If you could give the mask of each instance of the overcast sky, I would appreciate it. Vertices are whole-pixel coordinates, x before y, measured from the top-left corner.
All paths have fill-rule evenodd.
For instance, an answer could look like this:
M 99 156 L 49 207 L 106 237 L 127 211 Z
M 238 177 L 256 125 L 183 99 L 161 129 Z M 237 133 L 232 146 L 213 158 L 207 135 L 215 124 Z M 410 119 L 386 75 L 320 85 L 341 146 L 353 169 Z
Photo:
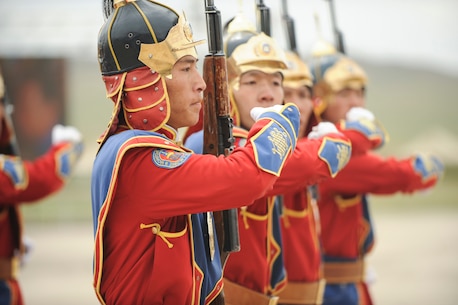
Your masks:
M 458 76 L 458 0 L 334 0 L 337 25 L 343 33 L 347 54 L 381 62 L 398 63 L 429 68 L 438 70 Z M 318 16 L 322 35 L 325 39 L 333 41 L 330 18 L 329 2 L 324 0 L 287 0 L 289 13 L 295 22 L 298 46 L 304 57 L 308 54 L 312 45 L 317 39 L 317 29 L 314 16 Z M 220 10 L 225 21 L 236 14 L 241 6 L 245 14 L 255 20 L 255 1 L 215 0 L 216 5 Z M 286 46 L 286 42 L 281 21 L 281 0 L 265 0 L 264 2 L 271 10 L 271 16 L 273 25 L 272 34 L 281 43 Z M 178 3 L 186 3 L 188 10 L 192 6 L 196 7 L 202 0 L 183 1 L 169 0 L 170 5 Z M 187 13 L 190 20 L 195 15 Z
M 338 27 L 343 31 L 346 50 L 348 55 L 384 63 L 393 63 L 427 68 L 458 76 L 458 0 L 334 0 Z M 46 54 L 90 57 L 96 59 L 96 44 L 98 31 L 103 21 L 101 5 L 102 0 L 20 0 L 16 1 L 0 1 L 0 56 L 25 56 Z M 314 19 L 315 15 L 319 16 L 322 35 L 328 40 L 332 40 L 332 32 L 330 28 L 328 0 L 288 0 L 289 13 L 295 22 L 299 51 L 306 57 L 317 37 L 317 31 Z M 164 0 L 163 2 L 180 11 L 184 9 L 194 29 L 195 38 L 206 38 L 204 7 L 204 0 Z M 215 4 L 222 14 L 223 22 L 234 16 L 240 9 L 254 22 L 255 14 L 255 0 L 214 0 Z M 264 0 L 265 4 L 270 7 L 273 26 L 272 34 L 282 45 L 287 46 L 281 21 L 281 0 Z M 202 46 L 199 51 L 202 56 L 206 49 Z

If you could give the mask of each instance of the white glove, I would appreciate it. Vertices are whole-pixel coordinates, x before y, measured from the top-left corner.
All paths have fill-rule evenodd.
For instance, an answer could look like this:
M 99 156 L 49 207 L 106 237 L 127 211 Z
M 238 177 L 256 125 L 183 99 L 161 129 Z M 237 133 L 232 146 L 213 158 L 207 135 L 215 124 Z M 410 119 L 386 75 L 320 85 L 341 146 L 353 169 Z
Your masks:
M 20 256 L 20 266 L 22 267 L 29 261 L 31 254 L 31 253 L 34 249 L 34 244 L 30 238 L 27 237 L 29 236 L 23 236 L 22 240 L 23 240 L 24 253 Z
M 275 106 L 267 107 L 255 107 L 251 109 L 250 114 L 253 119 L 253 120 L 257 121 L 261 115 L 265 112 L 270 111 L 272 111 L 280 113 L 281 109 L 283 109 L 284 105 L 273 105 Z
M 82 136 L 80 132 L 75 127 L 71 126 L 65 126 L 58 124 L 53 127 L 52 134 L 52 143 L 53 145 L 58 144 L 64 142 L 69 142 L 78 143 L 82 141 Z
M 375 117 L 373 113 L 365 108 L 359 107 L 352 107 L 346 114 L 346 120 L 349 121 L 357 121 L 363 119 L 369 120 L 370 121 L 374 121 Z
M 312 127 L 312 131 L 306 136 L 310 139 L 317 139 L 321 138 L 325 135 L 331 133 L 339 133 L 338 129 L 336 127 L 333 123 L 329 122 L 320 122 L 320 123 Z

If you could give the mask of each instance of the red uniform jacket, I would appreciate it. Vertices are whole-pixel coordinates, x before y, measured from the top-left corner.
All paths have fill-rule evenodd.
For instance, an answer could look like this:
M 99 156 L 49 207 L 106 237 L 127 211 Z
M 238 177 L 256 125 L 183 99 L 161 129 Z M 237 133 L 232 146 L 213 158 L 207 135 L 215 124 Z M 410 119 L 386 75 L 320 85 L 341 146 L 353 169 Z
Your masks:
M 428 170 L 429 166 L 419 156 L 401 160 L 393 158 L 385 158 L 369 152 L 364 154 L 352 157 L 349 163 L 339 174 L 335 179 L 325 181 L 319 185 L 319 208 L 322 227 L 322 237 L 324 261 L 342 266 L 361 261 L 372 248 L 374 243 L 373 231 L 366 194 L 392 194 L 397 192 L 410 193 L 415 191 L 432 187 L 439 178 L 438 172 Z M 365 274 L 361 274 L 359 280 L 342 283 L 328 280 L 325 292 L 325 304 L 373 304 L 363 278 Z
M 228 157 L 194 154 L 178 146 L 163 135 L 134 130 L 126 131 L 110 137 L 100 150 L 94 164 L 92 183 L 92 197 L 95 235 L 94 284 L 99 300 L 104 304 L 208 304 L 212 299 L 202 293 L 200 285 L 206 279 L 196 263 L 196 252 L 209 249 L 196 249 L 192 233 L 193 229 L 189 214 L 220 210 L 248 205 L 272 187 L 278 176 L 261 169 L 257 159 L 279 158 L 271 152 L 271 141 L 257 142 L 263 135 L 268 135 L 273 121 L 261 120 L 251 129 L 246 147 L 236 149 Z M 215 291 L 210 293 L 214 298 L 221 290 L 222 286 L 215 286 Z M 209 239 L 208 235 L 200 237 Z
M 296 191 L 292 191 L 286 192 L 283 196 L 283 214 L 282 221 L 283 243 L 283 249 L 285 260 L 285 264 L 288 276 L 288 280 L 294 282 L 314 282 L 322 279 L 321 246 L 319 233 L 321 229 L 318 208 L 316 204 L 316 194 L 312 194 L 309 188 L 304 187 Z M 385 141 L 386 136 L 381 128 L 377 125 L 362 121 L 358 121 L 348 122 L 342 121 L 337 126 L 340 132 L 344 134 L 352 143 L 352 156 L 364 154 L 368 151 L 381 146 Z M 329 177 L 325 177 L 320 181 L 327 181 L 331 183 L 332 179 L 325 179 Z M 306 184 L 310 184 L 309 180 Z
M 364 255 L 371 249 L 370 245 L 364 246 L 369 229 L 367 221 L 364 216 L 361 204 L 361 196 L 368 193 L 375 194 L 393 194 L 397 192 L 410 193 L 414 191 L 431 187 L 437 182 L 438 177 L 432 177 L 426 180 L 414 168 L 414 158 L 410 158 L 401 160 L 393 158 L 385 158 L 369 152 L 365 154 L 352 157 L 349 163 L 334 180 L 325 181 L 319 185 L 319 205 L 322 227 L 322 234 L 324 253 L 327 256 L 355 259 Z
M 296 190 L 303 190 L 308 186 L 332 177 L 346 164 L 351 153 L 351 144 L 344 136 L 334 134 L 319 140 L 300 139 L 293 154 L 288 160 L 279 178 L 272 189 L 263 197 L 256 200 L 252 205 L 239 209 L 239 227 L 241 246 L 241 251 L 230 254 L 224 272 L 225 277 L 238 284 L 264 294 L 274 295 L 281 291 L 287 281 L 282 250 L 282 241 L 280 225 L 280 219 L 281 207 L 275 205 L 275 196 Z M 323 152 L 327 151 L 332 148 L 338 147 L 342 148 L 341 163 L 337 165 L 329 159 L 336 158 L 335 154 L 327 160 L 328 155 L 324 156 Z M 235 130 L 234 135 L 243 138 L 243 133 Z
M 34 161 L 23 161 L 18 157 L 0 154 L 0 183 L 1 187 L 0 194 L 0 260 L 6 261 L 11 260 L 16 256 L 17 260 L 22 251 L 22 220 L 19 205 L 23 203 L 33 203 L 59 190 L 64 184 L 65 180 L 69 175 L 77 157 L 81 152 L 81 145 L 76 145 L 69 143 L 64 143 L 54 146 L 44 155 Z M 22 300 L 17 282 L 13 274 L 10 285 L 13 289 L 12 293 L 17 303 L 14 304 L 21 304 Z

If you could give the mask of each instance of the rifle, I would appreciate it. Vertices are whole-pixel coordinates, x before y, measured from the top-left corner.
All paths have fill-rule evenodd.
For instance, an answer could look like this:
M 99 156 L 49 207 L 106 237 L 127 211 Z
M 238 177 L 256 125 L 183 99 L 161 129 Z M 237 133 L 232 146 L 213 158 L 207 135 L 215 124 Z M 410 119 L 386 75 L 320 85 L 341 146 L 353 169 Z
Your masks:
M 345 54 L 345 50 L 342 32 L 338 29 L 336 22 L 335 12 L 334 5 L 334 1 L 332 0 L 327 0 L 329 3 L 331 17 L 331 21 L 334 35 L 335 42 L 337 50 L 343 54 Z
M 294 21 L 289 15 L 287 5 L 287 0 L 282 0 L 282 17 L 284 24 L 286 32 L 286 36 L 288 40 L 288 46 L 289 50 L 297 54 L 298 55 L 296 40 Z M 315 183 L 315 185 L 311 185 L 307 187 L 311 199 L 310 202 L 312 209 L 316 225 L 316 229 L 319 234 L 320 230 L 320 221 L 318 208 L 317 204 L 318 196 L 318 187 Z
M 203 77 L 207 85 L 204 94 L 203 122 L 204 144 L 203 150 L 204 154 L 211 154 L 218 156 L 223 154 L 227 156 L 234 150 L 234 139 L 232 133 L 233 123 L 230 113 L 226 56 L 223 50 L 223 35 L 221 17 L 221 13 L 215 6 L 213 0 L 205 0 L 205 6 L 207 33 L 209 54 L 205 56 L 203 67 Z M 231 252 L 236 252 L 240 250 L 240 244 L 238 228 L 238 213 L 236 208 L 223 211 L 215 211 L 213 214 L 218 241 L 218 245 L 220 252 L 220 259 L 223 270 L 228 257 Z M 224 294 L 221 292 L 211 304 L 224 304 Z M 209 212 L 207 219 L 209 227 L 210 243 L 212 242 L 212 219 Z M 213 260 L 213 254 L 212 245 L 210 245 L 211 257 Z
M 264 4 L 263 0 L 256 0 L 256 5 L 257 9 L 256 12 L 257 28 L 258 32 L 264 32 L 266 35 L 271 36 L 271 28 L 270 9 Z
M 0 70 L 0 82 L 1 82 L 0 86 L 3 86 L 2 92 L 0 94 L 0 103 L 4 106 L 4 111 L 3 116 L 7 126 L 2 126 L 5 128 L 10 128 L 11 135 L 10 136 L 9 143 L 5 146 L 0 147 L 0 153 L 8 155 L 20 156 L 19 146 L 17 142 L 16 135 L 15 135 L 13 122 L 11 116 L 13 112 L 14 107 L 9 98 L 7 93 L 6 86 L 5 82 L 4 82 Z M 1 120 L 0 123 L 1 125 Z M 6 131 L 1 131 L 4 132 Z
M 290 17 L 288 13 L 287 0 L 282 0 L 282 18 L 283 22 L 286 32 L 287 41 L 289 50 L 297 54 L 298 53 L 297 49 L 296 38 L 294 20 Z

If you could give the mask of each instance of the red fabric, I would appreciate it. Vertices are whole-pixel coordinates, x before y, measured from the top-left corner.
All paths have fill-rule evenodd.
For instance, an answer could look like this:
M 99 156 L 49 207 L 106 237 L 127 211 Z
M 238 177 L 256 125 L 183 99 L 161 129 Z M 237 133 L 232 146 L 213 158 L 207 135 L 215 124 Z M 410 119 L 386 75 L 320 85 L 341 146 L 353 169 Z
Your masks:
M 296 282 L 314 282 L 322 278 L 321 265 L 321 253 L 319 237 L 319 224 L 315 217 L 315 212 L 310 199 L 311 194 L 305 189 L 302 192 L 290 193 L 283 195 L 283 209 L 282 224 L 283 250 L 285 261 L 285 265 L 287 272 L 289 281 Z
M 227 262 L 224 272 L 226 278 L 243 286 L 265 294 L 275 294 L 281 290 L 285 283 L 281 283 L 279 287 L 271 287 L 272 264 L 275 257 L 271 253 L 278 250 L 268 242 L 272 235 L 272 214 L 273 196 L 295 192 L 306 192 L 306 187 L 331 177 L 327 164 L 318 157 L 318 153 L 322 140 L 311 140 L 304 138 L 298 140 L 296 148 L 283 169 L 281 175 L 271 190 L 267 192 L 266 196 L 258 199 L 244 211 L 239 208 L 239 229 L 241 244 L 241 251 L 230 255 Z M 311 246 L 307 252 L 313 254 L 312 261 L 305 261 L 309 258 L 304 257 L 300 259 L 302 266 L 307 265 L 300 270 L 308 269 L 310 278 L 315 278 L 319 272 L 317 240 L 315 236 L 314 221 L 309 215 L 304 219 L 299 220 L 300 225 L 308 224 L 310 231 L 306 227 L 299 230 L 303 235 L 297 235 L 288 240 L 288 246 L 296 247 Z M 294 203 L 289 198 L 287 204 L 294 208 L 293 204 L 298 204 L 301 209 L 308 209 L 307 199 L 302 197 L 300 202 Z M 295 265 L 299 259 L 288 260 L 294 256 L 293 250 L 285 250 L 288 255 L 286 265 Z M 333 133 L 330 137 L 346 140 L 345 136 Z M 259 219 L 251 218 L 244 216 L 247 211 Z M 308 245 L 298 245 L 295 243 L 301 243 L 305 240 Z M 291 222 L 296 226 L 296 221 Z
M 7 297 L 12 301 L 7 305 L 24 305 L 24 302 L 21 291 L 20 286 L 17 280 L 10 280 L 4 281 L 0 280 L 0 283 L 2 286 L 5 285 L 8 287 L 9 291 L 9 296 Z M 3 304 L 2 302 L 1 295 L 0 296 L 0 303 Z M 8 292 L 4 291 L 1 291 L 7 293 L 8 293 Z
M 301 191 L 306 187 L 331 178 L 328 165 L 319 158 L 318 152 L 322 143 L 322 139 L 312 139 L 302 138 L 297 141 L 296 149 L 287 161 L 281 175 L 275 184 L 274 189 L 267 193 L 270 195 L 278 195 L 288 193 L 295 191 Z M 345 135 L 339 134 L 328 134 L 327 137 L 330 138 L 343 140 L 349 142 Z
M 347 166 L 332 180 L 323 181 L 319 186 L 319 207 L 322 226 L 322 238 L 325 255 L 349 258 L 358 258 L 361 254 L 361 244 L 367 232 L 367 224 L 363 217 L 360 194 L 393 194 L 399 192 L 408 193 L 433 186 L 438 180 L 423 181 L 413 168 L 411 159 L 384 158 L 372 153 L 367 153 L 359 156 L 353 156 Z
M 33 203 L 56 191 L 62 187 L 64 182 L 59 174 L 57 170 L 56 157 L 62 149 L 66 149 L 66 144 L 62 144 L 53 147 L 44 155 L 34 161 L 25 161 L 22 163 L 25 169 L 28 182 L 24 189 L 17 189 L 13 184 L 10 177 L 4 172 L 0 170 L 0 183 L 1 187 L 0 196 L 0 257 L 8 259 L 13 257 L 14 252 L 21 246 L 21 237 L 22 219 L 19 208 L 20 204 L 25 203 Z M 12 305 L 22 305 L 23 303 L 18 281 L 7 281 L 10 286 L 13 299 Z
M 369 151 L 370 150 L 377 148 L 380 144 L 380 140 L 378 139 L 371 139 L 367 138 L 367 136 L 360 132 L 355 130 L 350 130 L 346 129 L 348 130 L 338 130 L 342 133 L 349 139 L 352 144 L 352 156 L 357 155 L 363 154 Z
M 294 192 L 290 192 L 293 187 L 283 195 L 284 210 L 282 220 L 283 244 L 283 251 L 285 259 L 285 264 L 288 275 L 288 280 L 295 282 L 311 282 L 319 280 L 322 276 L 321 261 L 321 250 L 319 230 L 320 230 L 320 223 L 317 206 L 313 207 L 311 200 L 311 193 L 308 192 L 306 185 L 313 184 L 313 181 L 320 182 L 328 180 L 329 176 L 327 168 L 322 166 L 323 164 L 319 162 L 315 152 L 315 147 L 322 142 L 319 140 L 307 140 L 304 138 L 298 141 L 297 150 L 298 154 L 293 154 L 298 160 L 290 162 L 285 168 L 276 186 L 282 185 L 283 181 L 294 181 L 293 175 L 303 175 L 304 173 L 293 168 L 299 166 L 300 162 L 311 162 L 307 166 L 305 163 L 300 167 L 306 170 L 310 179 L 296 185 L 299 189 Z M 374 147 L 375 143 L 359 132 L 351 130 L 339 130 L 343 135 L 330 135 L 336 138 L 349 139 L 352 144 L 352 155 L 359 155 Z M 316 156 L 314 163 L 307 160 Z M 303 154 L 308 154 L 309 158 L 302 158 Z M 316 165 L 316 167 L 311 166 L 311 164 Z M 298 176 L 298 181 L 301 181 Z
M 272 236 L 272 211 L 274 203 L 274 197 L 264 197 L 257 200 L 245 209 L 240 209 L 238 214 L 240 242 L 241 248 L 240 252 L 231 253 L 228 258 L 224 271 L 224 276 L 228 279 L 243 286 L 258 292 L 268 295 L 272 295 L 284 286 L 285 282 L 281 283 L 276 287 L 271 287 L 272 265 L 278 252 L 281 251 Z
M 372 300 L 368 285 L 365 283 L 357 283 L 356 286 L 356 288 L 358 292 L 359 301 L 359 305 L 372 305 L 374 304 Z
M 64 143 L 52 147 L 47 153 L 34 161 L 24 161 L 23 163 L 28 178 L 28 183 L 26 189 L 15 189 L 9 176 L 0 170 L 0 186 L 1 184 L 0 201 L 0 205 L 15 205 L 25 203 L 31 203 L 40 199 L 60 189 L 63 185 L 64 181 L 57 172 L 56 156 L 59 154 L 60 150 L 65 149 L 66 145 L 69 145 Z
M 106 304 L 128 303 L 133 304 L 143 303 L 154 304 L 192 304 L 193 278 L 190 227 L 187 215 L 212 210 L 220 210 L 247 205 L 263 195 L 275 183 L 276 177 L 258 169 L 255 165 L 253 149 L 249 141 L 245 148 L 238 148 L 229 157 L 192 154 L 181 166 L 171 169 L 157 167 L 150 158 L 154 147 L 138 147 L 128 150 L 119 162 L 119 170 L 112 181 L 115 185 L 110 203 L 103 206 L 99 217 L 106 217 L 103 229 L 103 243 L 97 240 L 96 255 L 103 253 L 103 276 L 99 291 Z M 166 238 L 173 245 L 170 249 L 160 236 L 152 233 L 151 228 L 141 229 L 141 225 L 159 224 L 161 232 L 178 233 L 175 238 Z M 251 135 L 260 131 L 264 124 L 259 124 L 251 130 Z M 96 271 L 95 280 L 99 277 Z M 194 281 L 199 281 L 195 276 Z

